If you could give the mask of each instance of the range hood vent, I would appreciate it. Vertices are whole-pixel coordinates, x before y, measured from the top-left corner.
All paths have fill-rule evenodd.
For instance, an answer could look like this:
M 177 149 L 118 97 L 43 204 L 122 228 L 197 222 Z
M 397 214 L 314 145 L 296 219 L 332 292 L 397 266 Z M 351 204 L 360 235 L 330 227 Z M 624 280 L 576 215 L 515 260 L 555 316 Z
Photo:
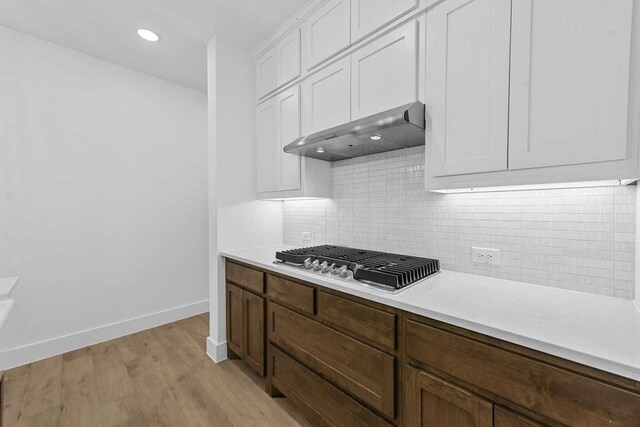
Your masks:
M 425 106 L 420 101 L 396 108 L 323 131 L 300 138 L 284 147 L 284 152 L 331 162 L 341 160 L 421 145 L 425 145 Z

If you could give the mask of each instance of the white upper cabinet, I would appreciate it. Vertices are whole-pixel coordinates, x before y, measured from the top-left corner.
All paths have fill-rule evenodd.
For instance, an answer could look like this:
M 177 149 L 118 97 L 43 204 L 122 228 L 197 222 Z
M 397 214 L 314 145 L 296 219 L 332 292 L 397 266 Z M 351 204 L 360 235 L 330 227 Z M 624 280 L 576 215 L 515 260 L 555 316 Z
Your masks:
M 300 179 L 300 157 L 283 152 L 283 147 L 300 137 L 300 101 L 299 86 L 294 86 L 275 97 L 257 106 L 257 148 L 258 192 L 262 193 L 292 190 L 299 189 L 301 184 Z
M 368 44 L 351 55 L 351 107 L 351 119 L 356 120 L 385 110 L 403 105 L 417 100 L 417 40 L 416 21 L 411 21 L 401 27 L 388 33 Z
M 282 191 L 299 189 L 301 184 L 300 179 L 300 156 L 286 153 L 283 150 L 284 147 L 300 137 L 300 95 L 299 86 L 297 85 L 292 88 L 285 91 L 276 97 L 277 119 L 277 132 L 279 143 L 278 148 L 279 160 L 278 185 L 278 190 Z
M 417 7 L 419 0 L 351 0 L 351 35 L 352 43 L 370 34 L 404 13 L 409 11 Z
M 640 113 L 640 85 L 639 4 L 631 0 L 444 0 L 427 13 L 426 61 L 427 151 L 426 185 L 428 189 L 443 190 L 530 185 L 559 184 L 594 181 L 635 179 L 640 176 L 638 149 Z
M 511 0 L 448 0 L 433 9 L 427 16 L 427 77 L 426 81 L 428 129 L 427 145 L 428 171 L 435 176 L 507 170 L 509 79 L 509 61 Z
M 307 135 L 349 122 L 351 118 L 350 113 L 351 76 L 350 69 L 350 58 L 347 57 L 309 76 L 302 84 L 302 134 Z
M 277 65 L 276 69 L 277 75 L 277 86 L 279 87 L 284 85 L 299 77 L 301 73 L 301 63 L 300 56 L 301 52 L 300 37 L 300 29 L 296 29 L 282 39 L 276 46 L 276 53 Z
M 257 108 L 257 147 L 256 151 L 257 183 L 259 198 L 264 199 L 281 199 L 305 197 L 330 197 L 331 191 L 331 168 L 330 163 L 285 153 L 282 148 L 300 137 L 300 90 L 298 84 L 261 103 Z
M 256 83 L 257 97 L 261 98 L 276 89 L 277 85 L 277 68 L 276 49 L 272 48 L 256 60 Z
M 296 28 L 284 37 L 272 48 L 256 59 L 256 84 L 257 98 L 260 99 L 297 78 L 301 76 L 301 49 L 300 30 Z
M 256 110 L 256 159 L 258 192 L 276 191 L 279 187 L 279 177 L 277 173 L 273 173 L 279 168 L 279 143 L 277 133 L 276 99 L 272 99 L 259 105 Z
M 627 137 L 633 0 L 567 0 L 557 1 L 535 0 L 515 0 L 513 4 L 513 31 L 511 39 L 511 69 L 509 170 L 625 159 L 627 155 Z
M 330 0 L 315 12 L 304 22 L 303 27 L 304 58 L 305 68 L 309 70 L 330 57 L 349 46 L 351 42 L 350 4 L 350 0 Z

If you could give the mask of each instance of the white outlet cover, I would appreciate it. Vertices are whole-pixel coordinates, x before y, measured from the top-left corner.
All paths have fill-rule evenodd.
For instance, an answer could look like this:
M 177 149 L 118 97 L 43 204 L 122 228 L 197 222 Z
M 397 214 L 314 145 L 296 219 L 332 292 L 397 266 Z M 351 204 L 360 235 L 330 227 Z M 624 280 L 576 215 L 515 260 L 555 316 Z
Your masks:
M 491 248 L 486 248 L 472 247 L 472 260 L 474 263 L 494 265 L 500 265 L 500 250 Z
M 302 239 L 305 240 L 311 240 L 312 237 L 311 232 L 302 232 Z

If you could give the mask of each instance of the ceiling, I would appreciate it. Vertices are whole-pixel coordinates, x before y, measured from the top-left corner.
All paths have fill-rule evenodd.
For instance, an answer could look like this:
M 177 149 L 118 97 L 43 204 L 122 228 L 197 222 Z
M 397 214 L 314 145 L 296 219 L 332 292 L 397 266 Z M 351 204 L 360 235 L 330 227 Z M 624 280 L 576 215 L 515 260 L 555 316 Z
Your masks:
M 215 35 L 223 38 L 241 48 L 249 50 L 254 48 L 282 23 L 304 5 L 307 0 L 80 0 L 52 1 L 48 0 L 0 0 L 0 24 L 19 31 L 149 74 L 193 88 L 206 91 L 206 43 Z M 147 28 L 160 35 L 160 42 L 152 43 L 139 38 L 135 31 L 139 28 Z

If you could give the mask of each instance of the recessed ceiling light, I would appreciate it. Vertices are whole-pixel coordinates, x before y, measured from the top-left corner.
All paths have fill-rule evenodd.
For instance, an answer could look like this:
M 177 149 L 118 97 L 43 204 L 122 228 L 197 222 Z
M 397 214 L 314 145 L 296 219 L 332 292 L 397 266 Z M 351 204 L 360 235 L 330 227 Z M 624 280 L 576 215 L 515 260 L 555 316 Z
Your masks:
M 138 29 L 137 32 L 140 37 L 148 41 L 155 42 L 159 40 L 159 36 L 155 33 L 149 30 L 145 29 Z

